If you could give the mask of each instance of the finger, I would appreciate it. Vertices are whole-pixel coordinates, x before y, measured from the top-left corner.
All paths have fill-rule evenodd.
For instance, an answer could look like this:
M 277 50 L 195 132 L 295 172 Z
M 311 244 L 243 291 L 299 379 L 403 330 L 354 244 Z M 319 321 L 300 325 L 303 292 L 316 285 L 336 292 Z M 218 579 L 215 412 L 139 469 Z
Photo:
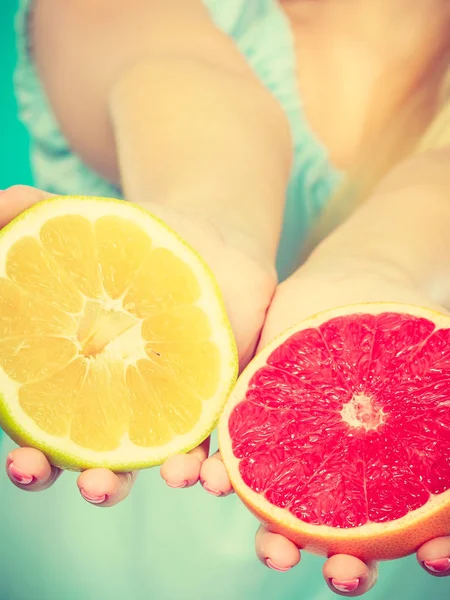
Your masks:
M 124 500 L 129 494 L 136 479 L 137 473 L 133 472 L 115 474 L 110 470 L 102 468 L 95 468 L 83 472 L 79 477 L 77 483 L 78 487 L 83 498 L 90 503 L 102 507 L 110 507 L 115 505 Z
M 17 185 L 4 190 L 0 195 L 0 228 L 3 227 L 20 214 L 35 204 L 39 202 L 50 198 L 55 195 L 27 186 Z
M 324 563 L 323 574 L 324 578 L 331 590 L 339 595 L 354 597 L 362 595 L 372 588 L 376 582 L 377 578 L 377 563 L 366 564 L 355 557 L 341 554 L 333 556 Z
M 200 478 L 203 488 L 209 493 L 215 496 L 226 496 L 233 492 L 233 489 L 219 451 L 218 451 L 203 462 L 200 473 Z
M 6 470 L 9 478 L 14 485 L 23 490 L 35 492 L 44 490 L 48 488 L 54 483 L 61 473 L 59 469 L 50 465 L 44 454 L 36 449 L 28 448 L 19 448 L 12 451 L 8 456 L 6 460 Z
M 198 446 L 186 454 L 178 454 L 171 457 L 164 462 L 160 471 L 162 477 L 171 488 L 180 488 L 189 487 L 195 484 L 199 481 L 201 468 L 202 464 L 208 456 L 210 443 L 209 437 Z
M 260 526 L 256 534 L 255 545 L 257 556 L 261 562 L 273 570 L 283 572 L 287 571 L 300 562 L 301 555 L 299 550 L 295 544 L 281 535 L 270 532 L 264 527 Z
M 430 574 L 437 577 L 450 576 L 450 536 L 437 538 L 428 542 L 421 547 L 417 553 L 417 558 L 421 566 Z

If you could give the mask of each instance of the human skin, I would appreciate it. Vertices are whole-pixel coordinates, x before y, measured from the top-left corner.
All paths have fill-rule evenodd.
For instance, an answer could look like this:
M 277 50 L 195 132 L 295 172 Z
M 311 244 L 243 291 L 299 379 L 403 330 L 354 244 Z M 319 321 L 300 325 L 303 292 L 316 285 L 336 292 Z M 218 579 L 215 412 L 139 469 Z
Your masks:
M 132 0 L 125 9 L 119 0 L 97 1 L 95 11 L 87 0 L 62 3 L 42 0 L 37 4 L 33 30 L 36 59 L 46 92 L 67 139 L 85 161 L 110 181 L 121 184 L 125 197 L 159 214 L 204 256 L 218 279 L 238 343 L 241 367 L 251 358 L 262 329 L 261 346 L 290 325 L 319 310 L 367 300 L 398 301 L 447 308 L 450 298 L 447 287 L 450 247 L 446 235 L 450 221 L 448 165 L 450 156 L 447 151 L 417 157 L 394 170 L 356 213 L 323 242 L 291 278 L 276 287 L 274 264 L 292 156 L 291 142 L 286 118 L 270 94 L 259 84 L 230 40 L 215 28 L 199 0 L 178 0 L 176 12 L 155 1 Z M 232 491 L 219 454 L 208 457 L 208 440 L 187 455 L 171 457 L 161 468 L 162 476 L 171 487 L 186 487 L 201 481 L 206 490 L 221 496 Z M 60 474 L 34 449 L 17 449 L 8 458 L 7 471 L 12 483 L 25 490 L 36 491 L 50 487 Z M 105 470 L 91 470 L 81 474 L 77 484 L 87 500 L 101 507 L 111 506 L 127 497 L 136 474 L 117 475 Z M 335 592 L 359 579 L 357 588 L 346 595 L 361 595 L 376 582 L 376 565 L 366 565 L 354 557 L 334 556 L 324 566 L 324 578 Z M 350 167 L 363 134 L 357 110 L 354 120 L 346 120 L 346 136 L 335 122 L 323 128 L 322 134 L 336 163 Z M 260 528 L 256 540 L 257 555 L 270 567 L 286 570 L 300 560 L 299 550 L 286 539 Z M 2 225 L 46 195 L 42 192 L 19 186 L 0 195 L 0 220 Z M 427 543 L 417 554 L 420 564 L 447 559 L 450 555 L 450 539 L 444 538 Z M 392 87 L 392 98 L 400 99 L 414 79 L 415 66 L 401 88 Z M 306 2 L 290 2 L 286 8 L 295 22 L 297 10 L 304 11 Z M 370 129 L 382 126 L 387 115 L 375 114 Z M 321 120 L 321 106 L 311 111 L 311 122 Z M 246 303 L 237 302 L 232 289 L 240 288 Z M 86 43 L 79 47 L 79 29 L 86 31 Z M 90 95 L 79 95 L 79 89 L 90 89 Z M 369 11 L 373 2 L 360 0 Z M 83 111 L 83 123 L 73 117 Z M 353 90 L 361 105 L 365 100 Z M 52 58 L 57 51 L 59 58 L 56 65 Z M 108 13 L 108 28 L 102 24 Z M 341 63 L 343 77 L 347 62 Z M 441 4 L 433 0 L 435 11 Z

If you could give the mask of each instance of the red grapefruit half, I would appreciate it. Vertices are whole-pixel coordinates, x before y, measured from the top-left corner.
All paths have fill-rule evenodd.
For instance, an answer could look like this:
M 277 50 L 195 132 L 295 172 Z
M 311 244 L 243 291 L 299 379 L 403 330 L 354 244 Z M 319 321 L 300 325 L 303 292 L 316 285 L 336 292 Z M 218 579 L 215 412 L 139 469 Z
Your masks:
M 320 554 L 348 553 L 366 560 L 398 558 L 412 553 L 427 540 L 450 533 L 450 317 L 425 309 L 409 306 L 379 303 L 347 307 L 315 316 L 283 334 L 259 354 L 242 374 L 222 416 L 219 432 L 221 454 L 236 492 L 247 506 L 271 531 L 283 534 L 302 548 Z

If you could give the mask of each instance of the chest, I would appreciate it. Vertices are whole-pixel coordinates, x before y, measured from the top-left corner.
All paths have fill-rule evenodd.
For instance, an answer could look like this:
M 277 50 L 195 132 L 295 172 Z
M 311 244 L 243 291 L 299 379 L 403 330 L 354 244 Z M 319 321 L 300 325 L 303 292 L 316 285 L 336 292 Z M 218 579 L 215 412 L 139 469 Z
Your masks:
M 345 170 L 352 167 L 359 155 L 369 147 L 386 131 L 391 121 L 420 89 L 423 99 L 415 111 L 414 117 L 416 131 L 424 130 L 433 118 L 439 86 L 439 78 L 431 77 L 450 32 L 445 19 L 405 19 L 403 23 L 389 21 L 387 13 L 375 13 L 364 18 L 364 13 L 353 15 L 341 12 L 319 14 L 311 12 L 311 2 L 290 2 L 284 6 L 290 20 L 295 42 L 298 87 L 304 111 L 312 129 L 328 150 L 331 161 L 338 167 Z

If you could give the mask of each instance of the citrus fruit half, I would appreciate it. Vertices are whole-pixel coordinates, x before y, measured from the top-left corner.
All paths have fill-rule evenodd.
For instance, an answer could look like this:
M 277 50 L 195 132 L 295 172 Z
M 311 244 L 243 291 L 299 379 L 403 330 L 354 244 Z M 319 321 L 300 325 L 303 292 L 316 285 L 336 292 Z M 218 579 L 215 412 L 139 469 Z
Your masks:
M 176 234 L 146 211 L 125 202 L 106 199 L 67 197 L 40 202 L 0 232 L 0 425 L 17 443 L 41 449 L 55 465 L 73 470 L 102 465 L 120 471 L 157 465 L 171 454 L 189 450 L 202 441 L 212 431 L 237 373 L 236 347 L 218 287 L 208 267 Z
M 287 332 L 261 352 L 246 369 L 232 393 L 219 425 L 219 441 L 223 459 L 236 492 L 254 513 L 271 531 L 284 534 L 302 548 L 325 555 L 348 553 L 363 559 L 390 559 L 410 554 L 429 539 L 450 533 L 450 317 L 424 309 L 401 305 L 370 304 L 348 307 L 313 317 Z

